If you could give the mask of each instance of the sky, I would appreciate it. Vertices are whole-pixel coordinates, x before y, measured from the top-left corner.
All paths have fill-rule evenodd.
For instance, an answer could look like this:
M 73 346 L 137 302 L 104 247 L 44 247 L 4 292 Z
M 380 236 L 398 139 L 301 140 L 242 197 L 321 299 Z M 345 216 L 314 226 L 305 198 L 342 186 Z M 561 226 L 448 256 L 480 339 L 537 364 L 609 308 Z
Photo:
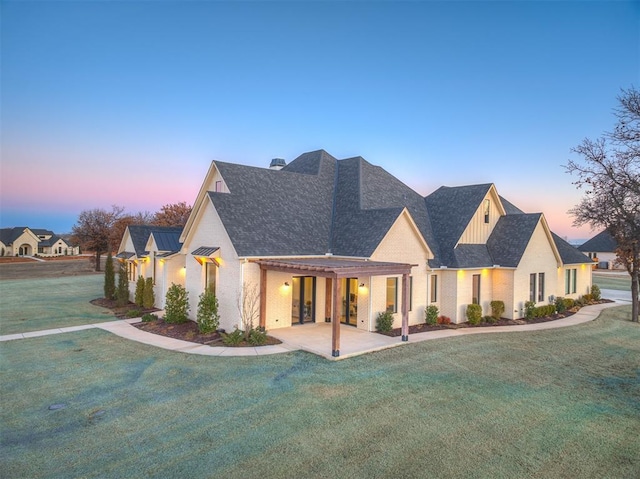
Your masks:
M 573 242 L 596 234 L 588 227 L 575 228 L 568 212 L 584 194 L 563 167 L 570 158 L 579 159 L 571 150 L 585 138 L 597 138 L 614 125 L 613 111 L 622 88 L 640 87 L 640 3 L 623 1 L 452 1 L 371 2 L 367 1 L 229 2 L 205 1 L 56 1 L 2 0 L 0 7 L 0 227 L 27 226 L 69 233 L 81 211 L 120 205 L 130 213 L 158 211 L 165 204 L 194 201 L 212 159 L 266 168 L 273 157 L 290 161 L 304 152 L 323 149 L 339 159 L 360 156 L 389 172 L 424 196 L 440 187 L 494 182 L 500 194 L 526 212 L 543 212 L 552 230 Z

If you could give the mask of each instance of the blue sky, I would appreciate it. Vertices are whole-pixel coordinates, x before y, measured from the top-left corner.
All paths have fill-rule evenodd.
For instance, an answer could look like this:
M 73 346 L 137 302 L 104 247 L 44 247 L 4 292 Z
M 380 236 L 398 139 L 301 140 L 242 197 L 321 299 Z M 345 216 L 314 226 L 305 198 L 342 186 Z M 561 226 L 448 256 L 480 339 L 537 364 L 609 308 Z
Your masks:
M 544 212 L 553 230 L 570 239 L 590 237 L 590 228 L 573 229 L 567 212 L 582 196 L 562 167 L 583 137 L 596 138 L 613 125 L 612 111 L 621 88 L 640 85 L 640 6 L 638 2 L 482 2 L 375 2 L 51 1 L 45 2 L 4 0 L 1 4 L 1 113 L 0 226 L 46 227 L 60 233 L 69 232 L 81 210 L 118 204 L 130 211 L 156 211 L 166 203 L 193 202 L 212 159 L 266 167 L 274 156 L 291 160 L 303 152 L 323 148 L 340 159 L 358 155 L 382 167 L 425 196 L 438 187 L 493 182 L 501 194 L 527 212 Z

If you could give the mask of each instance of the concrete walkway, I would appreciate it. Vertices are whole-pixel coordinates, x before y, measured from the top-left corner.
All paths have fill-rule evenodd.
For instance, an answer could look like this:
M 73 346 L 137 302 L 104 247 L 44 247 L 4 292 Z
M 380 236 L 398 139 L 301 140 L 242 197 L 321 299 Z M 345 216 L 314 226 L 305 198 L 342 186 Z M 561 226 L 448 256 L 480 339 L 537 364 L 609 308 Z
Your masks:
M 284 353 L 298 350 L 302 350 L 316 354 L 331 360 L 338 360 L 385 349 L 423 341 L 473 334 L 537 331 L 572 326 L 591 321 L 599 316 L 600 312 L 604 309 L 626 303 L 623 301 L 614 303 L 606 303 L 584 307 L 577 313 L 569 317 L 549 322 L 522 325 L 451 329 L 411 334 L 408 342 L 403 342 L 400 337 L 390 337 L 376 333 L 362 331 L 350 326 L 341 326 L 340 335 L 340 357 L 334 358 L 331 354 L 331 323 L 317 323 L 273 330 L 268 334 L 281 340 L 283 344 L 266 346 L 241 348 L 210 346 L 180 340 L 142 331 L 131 324 L 141 321 L 139 318 L 37 331 L 0 336 L 0 341 L 23 339 L 95 328 L 104 330 L 130 340 L 169 350 L 193 354 L 228 357 L 233 356 L 254 356 Z

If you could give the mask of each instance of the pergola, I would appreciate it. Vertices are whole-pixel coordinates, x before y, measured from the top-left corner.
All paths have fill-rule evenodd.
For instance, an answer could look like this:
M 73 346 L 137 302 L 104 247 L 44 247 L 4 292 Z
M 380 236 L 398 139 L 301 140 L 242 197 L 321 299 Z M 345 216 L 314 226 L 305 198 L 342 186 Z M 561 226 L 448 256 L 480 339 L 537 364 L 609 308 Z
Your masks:
M 310 258 L 306 259 L 284 259 L 254 260 L 260 267 L 261 272 L 260 281 L 260 327 L 264 329 L 266 325 L 266 303 L 267 271 L 275 271 L 289 273 L 294 275 L 322 277 L 326 278 L 327 291 L 331 291 L 331 295 L 327 294 L 325 303 L 326 317 L 331 317 L 332 329 L 332 357 L 338 357 L 340 353 L 340 311 L 341 283 L 340 279 L 365 276 L 379 276 L 402 275 L 401 299 L 402 329 L 402 341 L 408 341 L 408 313 L 409 279 L 411 268 L 419 265 L 372 261 L 345 260 L 329 258 Z

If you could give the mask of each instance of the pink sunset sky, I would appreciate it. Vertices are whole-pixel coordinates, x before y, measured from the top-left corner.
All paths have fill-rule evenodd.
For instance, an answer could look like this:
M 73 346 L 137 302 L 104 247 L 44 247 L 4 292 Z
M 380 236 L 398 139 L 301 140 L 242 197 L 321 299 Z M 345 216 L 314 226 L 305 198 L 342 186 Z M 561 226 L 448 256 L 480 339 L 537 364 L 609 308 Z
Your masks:
M 562 168 L 584 137 L 596 138 L 613 126 L 612 112 L 621 89 L 638 83 L 640 68 L 640 8 L 637 2 L 239 2 L 8 2 L 1 3 L 2 82 L 1 112 L 0 227 L 27 226 L 68 233 L 82 210 L 120 205 L 130 212 L 157 211 L 163 204 L 194 201 L 211 159 L 267 167 L 273 157 L 291 160 L 303 152 L 322 148 L 339 159 L 358 155 L 385 169 L 424 196 L 442 186 L 495 182 L 498 192 L 526 212 L 543 212 L 555 233 L 574 241 L 594 235 L 589 227 L 574 228 L 568 212 L 583 196 Z

